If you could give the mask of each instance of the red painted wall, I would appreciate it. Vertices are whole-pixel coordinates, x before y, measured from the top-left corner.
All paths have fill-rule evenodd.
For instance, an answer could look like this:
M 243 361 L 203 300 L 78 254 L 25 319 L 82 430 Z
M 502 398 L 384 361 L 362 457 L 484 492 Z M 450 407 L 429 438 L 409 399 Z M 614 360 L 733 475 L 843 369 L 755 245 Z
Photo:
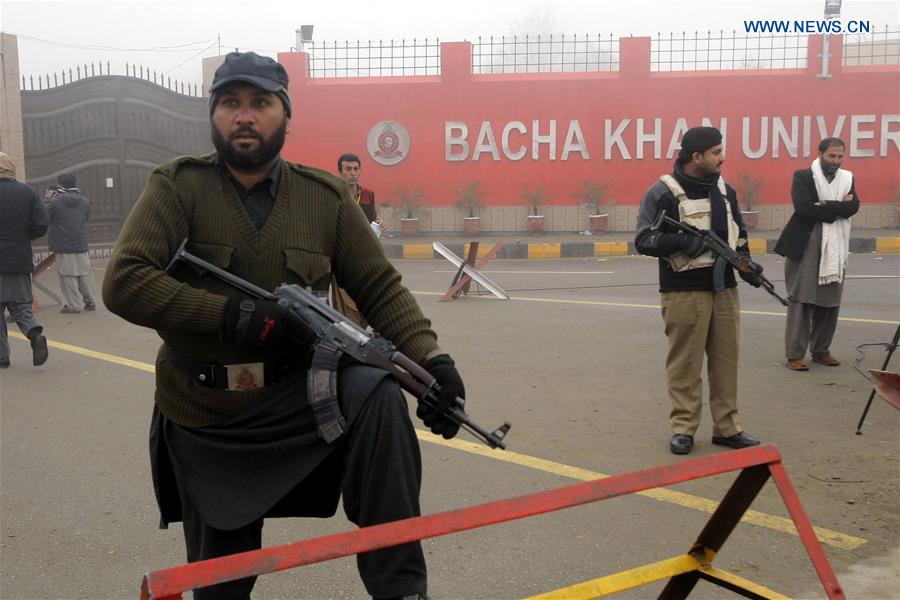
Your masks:
M 478 180 L 492 205 L 526 204 L 520 197 L 523 185 L 545 185 L 551 204 L 570 204 L 582 181 L 611 182 L 609 193 L 620 204 L 636 204 L 647 187 L 661 174 L 670 171 L 673 159 L 665 158 L 679 117 L 694 127 L 706 116 L 717 127 L 726 118 L 726 160 L 723 175 L 738 186 L 742 172 L 764 179 L 763 204 L 790 203 L 790 177 L 795 169 L 808 167 L 816 155 L 820 119 L 831 136 L 840 115 L 845 115 L 841 136 L 849 146 L 844 166 L 854 172 L 860 197 L 867 203 L 887 203 L 900 175 L 900 66 L 841 67 L 841 37 L 831 36 L 831 78 L 819 78 L 822 37 L 810 37 L 808 69 L 650 73 L 650 38 L 620 39 L 620 71 L 610 73 L 471 75 L 471 46 L 467 42 L 442 44 L 442 75 L 431 77 L 307 78 L 305 53 L 280 54 L 279 59 L 289 72 L 294 116 L 284 153 L 289 159 L 335 171 L 337 157 L 348 150 L 363 157 L 362 184 L 375 190 L 380 203 L 391 196 L 398 185 L 421 185 L 428 205 L 454 204 L 453 190 L 462 183 Z M 367 152 L 366 139 L 375 124 L 389 119 L 405 126 L 410 139 L 404 160 L 392 166 L 379 165 Z M 469 149 L 467 160 L 448 161 L 445 155 L 445 125 L 448 121 L 467 124 Z M 541 144 L 537 161 L 531 157 L 531 136 L 535 119 L 541 136 L 549 133 L 551 119 L 557 122 L 556 160 L 551 160 L 548 144 Z M 507 159 L 501 146 L 503 127 L 511 121 L 521 121 L 529 131 L 510 135 L 512 151 L 524 143 L 527 155 L 520 160 Z M 571 121 L 578 120 L 589 158 L 576 151 L 561 159 Z M 500 160 L 486 152 L 471 160 L 484 121 L 490 122 Z M 797 117 L 797 157 L 792 157 L 781 138 L 774 144 L 773 125 L 780 118 L 790 138 L 793 117 Z M 761 118 L 768 124 L 768 149 L 760 158 L 749 158 L 743 144 L 746 116 L 749 120 L 749 150 L 759 149 Z M 643 119 L 645 132 L 652 131 L 660 118 L 658 157 L 653 143 L 643 143 L 643 158 L 638 158 L 637 119 Z M 620 138 L 630 159 L 613 143 L 607 157 L 606 142 L 625 119 L 631 119 Z

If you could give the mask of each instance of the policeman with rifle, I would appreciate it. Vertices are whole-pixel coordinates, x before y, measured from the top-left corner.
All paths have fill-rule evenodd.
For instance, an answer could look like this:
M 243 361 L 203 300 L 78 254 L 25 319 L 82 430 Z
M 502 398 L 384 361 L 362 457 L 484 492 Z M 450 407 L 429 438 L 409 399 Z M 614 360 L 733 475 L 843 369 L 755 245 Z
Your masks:
M 465 388 L 453 360 L 439 348 L 436 336 L 342 180 L 328 172 L 287 161 L 280 156 L 293 116 L 286 71 L 276 61 L 250 52 L 229 54 L 216 72 L 209 93 L 210 124 L 215 154 L 175 159 L 156 168 L 123 227 L 107 269 L 102 295 L 109 310 L 136 324 L 155 329 L 163 340 L 156 362 L 156 387 L 150 437 L 152 475 L 163 526 L 182 521 L 188 561 L 193 562 L 260 548 L 265 518 L 334 515 L 340 497 L 348 519 L 362 527 L 418 516 L 422 466 L 419 446 L 402 388 L 418 398 L 417 415 L 432 432 L 449 439 L 463 426 L 493 447 L 501 448 L 508 425 L 490 433 L 473 424 L 464 411 Z M 357 555 L 357 568 L 369 594 L 376 599 L 425 599 L 428 578 L 421 544 L 414 542 Z M 322 302 L 332 278 L 349 293 L 366 319 L 384 338 L 377 338 L 347 323 Z M 197 599 L 249 599 L 254 577 L 194 590 Z
M 668 344 L 666 367 L 668 393 L 672 406 L 670 414 L 671 437 L 668 445 L 673 454 L 691 453 L 701 416 L 703 383 L 701 373 L 706 354 L 710 394 L 709 403 L 713 421 L 712 444 L 741 449 L 760 443 L 743 431 L 737 408 L 737 373 L 740 305 L 734 271 L 754 287 L 763 287 L 777 298 L 771 283 L 762 274 L 762 267 L 752 261 L 735 190 L 720 176 L 724 159 L 721 133 L 713 127 L 695 127 L 684 133 L 680 151 L 672 172 L 664 175 L 648 189 L 641 200 L 635 243 L 636 251 L 659 259 L 660 299 Z

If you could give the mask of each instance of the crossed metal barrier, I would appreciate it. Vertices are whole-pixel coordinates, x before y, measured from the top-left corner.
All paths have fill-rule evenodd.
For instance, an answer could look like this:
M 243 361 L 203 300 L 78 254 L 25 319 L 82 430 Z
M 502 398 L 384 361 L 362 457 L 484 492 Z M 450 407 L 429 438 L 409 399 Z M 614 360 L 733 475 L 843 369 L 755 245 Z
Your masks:
M 830 600 L 842 600 L 844 594 L 783 465 L 779 452 L 772 444 L 727 452 L 540 492 L 426 516 L 412 518 L 360 529 L 168 568 L 148 573 L 141 582 L 141 600 L 178 600 L 185 591 L 228 581 L 275 572 L 387 547 L 529 517 L 579 505 L 738 470 L 740 473 L 686 554 L 535 596 L 541 599 L 570 599 L 595 598 L 665 579 L 669 581 L 659 597 L 666 599 L 686 598 L 700 578 L 748 598 L 783 599 L 781 594 L 712 566 L 713 560 L 769 477 L 773 479 L 827 596 Z

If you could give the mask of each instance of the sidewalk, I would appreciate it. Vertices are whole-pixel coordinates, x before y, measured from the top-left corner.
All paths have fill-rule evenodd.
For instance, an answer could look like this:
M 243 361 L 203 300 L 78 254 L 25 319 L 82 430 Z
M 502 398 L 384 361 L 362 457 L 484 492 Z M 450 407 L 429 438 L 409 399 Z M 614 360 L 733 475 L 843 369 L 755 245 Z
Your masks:
M 621 256 L 635 254 L 632 232 L 613 232 L 597 235 L 563 232 L 549 232 L 542 235 L 531 235 L 526 232 L 506 233 L 487 233 L 473 237 L 461 233 L 445 232 L 424 232 L 412 237 L 390 232 L 382 241 L 389 258 L 422 259 L 440 258 L 439 254 L 433 251 L 432 242 L 437 240 L 459 256 L 464 256 L 466 246 L 471 240 L 480 242 L 479 255 L 485 254 L 494 244 L 503 243 L 496 257 L 502 259 L 573 258 L 611 256 Z M 893 229 L 860 229 L 852 231 L 850 253 L 900 253 L 900 231 Z M 750 233 L 750 252 L 757 255 L 773 253 L 780 231 L 761 231 Z
M 480 242 L 479 256 L 484 255 L 494 244 L 503 243 L 496 257 L 502 259 L 574 258 L 635 255 L 632 232 L 613 232 L 597 235 L 568 232 L 549 232 L 542 235 L 531 235 L 526 232 L 502 233 L 486 233 L 473 238 L 460 232 L 423 232 L 413 237 L 405 237 L 398 233 L 389 232 L 382 240 L 388 258 L 423 259 L 442 258 L 433 250 L 432 242 L 437 240 L 459 256 L 464 256 L 466 246 L 471 240 Z M 900 253 L 900 231 L 893 229 L 852 229 L 850 248 L 851 253 Z M 750 240 L 751 253 L 756 255 L 772 253 L 780 231 L 760 231 L 751 233 Z M 89 248 L 90 258 L 100 260 L 109 258 L 113 243 L 103 244 L 91 244 Z M 44 259 L 49 253 L 45 245 L 35 245 L 33 254 L 35 265 Z

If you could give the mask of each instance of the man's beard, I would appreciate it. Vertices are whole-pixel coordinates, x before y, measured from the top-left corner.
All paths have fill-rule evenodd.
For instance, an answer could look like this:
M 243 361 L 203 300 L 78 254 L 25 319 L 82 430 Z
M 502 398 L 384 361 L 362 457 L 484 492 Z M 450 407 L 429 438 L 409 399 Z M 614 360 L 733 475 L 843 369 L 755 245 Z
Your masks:
M 242 171 L 253 171 L 268 164 L 279 155 L 285 141 L 287 126 L 287 120 L 274 132 L 271 137 L 267 139 L 251 129 L 245 128 L 234 132 L 227 141 L 219 130 L 213 125 L 211 129 L 212 142 L 218 153 L 229 166 Z M 233 145 L 230 140 L 242 134 L 254 136 L 259 142 L 255 149 L 244 149 Z
M 836 172 L 839 168 L 839 166 L 821 162 L 821 167 L 824 174 L 830 177 L 835 175 Z

